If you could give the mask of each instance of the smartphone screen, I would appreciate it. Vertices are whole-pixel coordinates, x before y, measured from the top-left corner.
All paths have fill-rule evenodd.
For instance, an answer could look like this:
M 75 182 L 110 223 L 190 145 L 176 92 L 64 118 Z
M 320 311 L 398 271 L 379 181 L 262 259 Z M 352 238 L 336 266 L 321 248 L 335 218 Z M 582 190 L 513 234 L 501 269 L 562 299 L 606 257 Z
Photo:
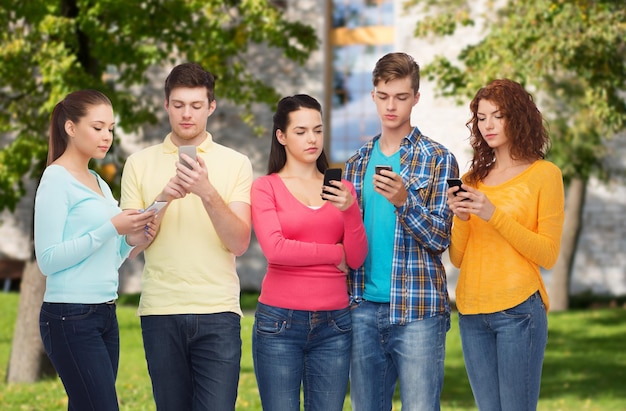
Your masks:
M 458 189 L 454 194 L 455 197 L 459 192 L 466 192 L 461 186 L 463 182 L 462 181 L 460 178 L 451 178 L 446 180 L 450 188 L 455 186 L 459 187 L 459 191 Z M 470 199 L 466 198 L 462 201 L 468 200 Z
M 392 167 L 388 165 L 376 165 L 375 168 L 375 173 L 379 175 L 383 175 L 381 173 L 381 170 L 387 170 L 392 171 Z
M 342 173 L 342 169 L 340 168 L 330 168 L 325 170 L 324 176 L 324 180 L 323 185 L 327 186 L 331 186 L 330 182 L 331 180 L 336 181 L 341 181 Z M 326 191 L 323 191 L 324 194 L 332 195 L 332 194 Z
M 145 209 L 145 211 L 148 211 L 155 210 L 155 213 L 157 213 L 168 203 L 165 201 L 155 201 L 155 202 Z
M 184 165 L 189 168 L 194 168 L 188 163 L 179 156 L 184 153 L 190 157 L 194 160 L 196 160 L 196 146 L 194 145 L 186 145 L 184 146 L 180 146 L 178 147 L 179 157 L 179 161 Z

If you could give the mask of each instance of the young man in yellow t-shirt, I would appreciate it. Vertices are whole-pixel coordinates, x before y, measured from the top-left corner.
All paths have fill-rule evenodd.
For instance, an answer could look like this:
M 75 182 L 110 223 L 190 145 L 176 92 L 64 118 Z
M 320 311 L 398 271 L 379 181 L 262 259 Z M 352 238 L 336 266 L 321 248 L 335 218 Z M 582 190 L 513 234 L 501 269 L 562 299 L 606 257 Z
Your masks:
M 207 121 L 216 108 L 213 75 L 194 62 L 175 66 L 165 81 L 165 106 L 172 130 L 162 142 L 129 156 L 123 171 L 121 206 L 125 209 L 147 208 L 155 200 L 166 201 L 167 205 L 157 215 L 155 227 L 157 234 L 149 246 L 135 249 L 134 255 L 145 249 L 145 266 L 142 278 L 142 292 L 138 312 L 140 317 L 146 358 L 152 382 L 154 398 L 159 411 L 200 410 L 234 410 L 240 369 L 241 348 L 240 327 L 239 280 L 236 272 L 235 257 L 244 253 L 249 245 L 251 229 L 250 198 L 252 167 L 246 156 L 213 141 L 212 135 L 206 130 Z M 180 146 L 195 146 L 196 160 L 184 154 L 179 159 Z

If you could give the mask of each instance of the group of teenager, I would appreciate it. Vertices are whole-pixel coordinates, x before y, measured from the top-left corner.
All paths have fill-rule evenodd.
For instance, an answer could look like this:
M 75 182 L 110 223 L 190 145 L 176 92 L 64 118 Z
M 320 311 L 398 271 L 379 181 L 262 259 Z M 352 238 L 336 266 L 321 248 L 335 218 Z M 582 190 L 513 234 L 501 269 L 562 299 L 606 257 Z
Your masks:
M 48 159 L 35 199 L 35 253 L 47 284 L 39 321 L 44 346 L 68 393 L 68 410 L 119 410 L 115 386 L 119 360 L 119 333 L 116 316 L 118 269 L 124 260 L 144 252 L 145 262 L 138 313 L 156 410 L 235 410 L 241 358 L 240 291 L 235 260 L 248 249 L 253 228 L 267 262 L 252 331 L 252 356 L 263 410 L 341 411 L 349 388 L 352 410 L 391 410 L 397 384 L 403 410 L 439 410 L 444 377 L 445 344 L 451 313 L 443 255 L 448 249 L 451 262 L 460 269 L 456 297 L 464 361 L 478 410 L 535 410 L 538 402 L 543 358 L 547 340 L 548 297 L 539 267 L 552 267 L 558 255 L 564 212 L 563 180 L 559 168 L 544 159 L 550 143 L 545 123 L 531 96 L 517 81 L 496 79 L 478 91 L 471 103 L 468 125 L 473 157 L 459 187 L 447 182 L 460 176 L 457 161 L 449 150 L 411 124 L 411 114 L 420 97 L 420 65 L 407 53 L 394 52 L 380 57 L 372 73 L 372 95 L 382 130 L 345 162 L 343 178 L 328 181 L 321 103 L 302 93 L 280 99 L 274 114 L 267 174 L 254 180 L 249 158 L 214 141 L 206 122 L 216 109 L 213 75 L 195 62 L 175 66 L 165 81 L 165 106 L 172 130 L 162 142 L 130 155 L 123 168 L 120 205 L 103 179 L 88 167 L 92 159 L 103 159 L 112 144 L 115 119 L 109 98 L 95 90 L 79 90 L 68 95 L 53 109 Z M 178 153 L 181 146 L 196 146 L 196 157 Z M 156 212 L 148 207 L 157 200 L 167 205 Z

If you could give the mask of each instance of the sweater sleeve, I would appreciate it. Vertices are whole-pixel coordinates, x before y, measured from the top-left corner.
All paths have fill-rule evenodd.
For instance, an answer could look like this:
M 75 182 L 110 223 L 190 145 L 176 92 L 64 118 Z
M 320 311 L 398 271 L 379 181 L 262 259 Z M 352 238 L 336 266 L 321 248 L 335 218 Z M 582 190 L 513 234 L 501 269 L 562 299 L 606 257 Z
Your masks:
M 82 233 L 67 232 L 67 221 L 71 206 L 68 196 L 62 194 L 73 188 L 65 179 L 59 179 L 55 176 L 43 176 L 37 192 L 35 203 L 34 234 L 36 256 L 43 275 L 50 275 L 76 265 L 88 257 L 108 240 L 118 235 L 115 228 L 109 219 L 104 220 L 102 224 L 89 231 Z
M 537 232 L 533 231 L 521 225 L 515 220 L 497 208 L 489 222 L 519 253 L 529 260 L 547 269 L 551 268 L 556 262 L 559 253 L 564 214 L 564 192 L 562 176 L 560 170 L 553 165 L 548 171 L 542 174 L 540 181 L 531 181 L 527 184 L 541 184 L 537 198 L 538 209 Z
M 461 266 L 467 245 L 468 239 L 469 239 L 470 227 L 469 221 L 464 221 L 455 216 L 454 215 L 451 236 L 451 241 L 449 250 L 450 260 L 453 265 L 458 268 Z M 474 216 L 470 216 L 471 219 Z
M 367 239 L 360 209 L 356 200 L 356 192 L 352 184 L 345 180 L 342 182 L 348 186 L 355 200 L 351 207 L 350 207 L 343 212 L 344 218 L 344 239 L 343 244 L 346 257 L 346 262 L 350 268 L 355 269 L 359 267 L 364 263 L 368 250 Z
M 307 266 L 323 264 L 330 264 L 337 265 L 341 262 L 343 255 L 343 247 L 338 244 L 323 244 L 311 242 L 305 242 L 287 238 L 283 235 L 276 205 L 281 200 L 271 184 L 270 176 L 259 177 L 253 184 L 251 192 L 251 205 L 253 226 L 255 234 L 267 261 L 271 264 L 295 266 Z

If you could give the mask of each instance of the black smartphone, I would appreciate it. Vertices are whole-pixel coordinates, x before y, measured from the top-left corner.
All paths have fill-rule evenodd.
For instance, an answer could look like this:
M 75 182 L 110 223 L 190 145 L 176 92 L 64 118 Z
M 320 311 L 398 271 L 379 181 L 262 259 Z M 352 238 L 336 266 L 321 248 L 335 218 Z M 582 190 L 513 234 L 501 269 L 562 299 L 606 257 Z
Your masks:
M 192 159 L 197 161 L 196 158 L 196 146 L 194 145 L 186 145 L 184 146 L 179 146 L 178 148 L 179 156 L 179 160 L 182 164 L 191 169 L 192 168 L 194 168 L 188 163 L 180 157 L 180 154 L 185 154 L 192 158 Z
M 450 188 L 455 186 L 459 187 L 459 191 L 458 189 L 454 194 L 455 196 L 460 192 L 465 192 L 467 191 L 460 187 L 463 183 L 461 179 L 459 178 L 450 178 L 446 180 Z M 466 198 L 462 201 L 468 200 L 470 199 Z
M 324 176 L 324 180 L 323 185 L 326 186 L 331 186 L 330 181 L 341 181 L 342 175 L 342 169 L 340 168 L 329 168 L 325 170 Z M 323 191 L 323 194 L 333 195 L 333 194 L 327 191 Z
M 387 170 L 392 171 L 392 167 L 388 165 L 376 165 L 375 168 L 375 173 L 379 175 L 383 175 L 381 173 L 381 170 Z

